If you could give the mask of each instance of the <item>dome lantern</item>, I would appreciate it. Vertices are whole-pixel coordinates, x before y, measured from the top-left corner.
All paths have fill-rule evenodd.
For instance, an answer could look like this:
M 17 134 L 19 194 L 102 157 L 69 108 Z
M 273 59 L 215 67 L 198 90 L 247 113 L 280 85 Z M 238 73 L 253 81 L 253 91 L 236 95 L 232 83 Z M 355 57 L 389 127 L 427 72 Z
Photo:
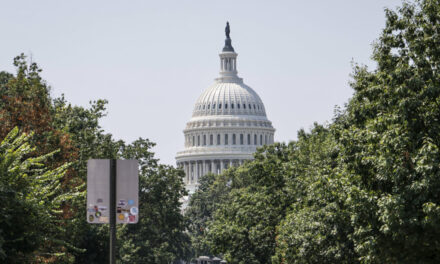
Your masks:
M 237 54 L 234 50 L 231 43 L 229 22 L 228 21 L 225 29 L 226 37 L 225 41 L 225 45 L 221 53 L 219 54 L 220 58 L 220 78 L 216 79 L 217 81 L 222 82 L 239 82 L 243 81 L 237 76 Z

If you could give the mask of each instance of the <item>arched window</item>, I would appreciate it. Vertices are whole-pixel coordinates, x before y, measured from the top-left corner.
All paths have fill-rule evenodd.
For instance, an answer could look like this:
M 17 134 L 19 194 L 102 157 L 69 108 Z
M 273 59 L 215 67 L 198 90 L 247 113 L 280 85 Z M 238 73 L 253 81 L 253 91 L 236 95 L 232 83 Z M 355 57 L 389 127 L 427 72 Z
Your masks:
M 258 135 L 254 134 L 254 145 L 255 145 L 259 144 L 257 142 L 257 136 Z
M 221 137 L 219 133 L 217 136 L 217 145 L 220 145 L 221 143 Z
M 210 145 L 213 145 L 213 136 L 211 133 L 210 138 Z
M 253 109 L 251 107 L 251 104 L 249 104 L 249 109 Z
M 225 145 L 228 145 L 228 134 L 225 134 L 225 138 L 224 136 L 225 140 Z
M 192 141 L 192 146 L 195 146 L 195 136 L 193 136 Z
M 206 145 L 206 135 L 203 135 L 203 145 Z
M 232 144 L 235 145 L 236 143 L 236 134 L 233 134 L 232 139 Z
M 240 145 L 243 145 L 244 143 L 244 138 L 243 134 L 240 134 Z
M 225 109 L 229 108 L 228 107 L 228 104 L 226 102 L 225 104 Z
M 268 144 L 267 139 L 267 135 L 265 135 L 265 144 L 267 145 Z
M 251 145 L 251 136 L 249 133 L 247 136 L 247 141 L 248 145 Z
M 240 104 L 237 104 L 238 109 L 240 109 Z
M 231 109 L 234 109 L 234 104 L 232 102 L 231 107 Z
M 246 109 L 246 105 L 244 104 L 243 103 L 243 108 Z
M 223 108 L 222 107 L 222 104 L 220 102 L 219 104 L 219 109 Z
M 215 109 L 216 104 L 214 102 L 212 109 Z
M 254 110 L 256 109 L 255 103 L 253 106 Z
M 208 111 L 210 108 L 210 104 L 208 104 L 207 107 Z
M 260 137 L 260 145 L 263 145 L 263 138 L 261 134 Z
M 198 135 L 197 142 L 197 146 L 200 146 L 200 135 Z
M 203 110 L 205 110 L 205 105 L 203 105 Z

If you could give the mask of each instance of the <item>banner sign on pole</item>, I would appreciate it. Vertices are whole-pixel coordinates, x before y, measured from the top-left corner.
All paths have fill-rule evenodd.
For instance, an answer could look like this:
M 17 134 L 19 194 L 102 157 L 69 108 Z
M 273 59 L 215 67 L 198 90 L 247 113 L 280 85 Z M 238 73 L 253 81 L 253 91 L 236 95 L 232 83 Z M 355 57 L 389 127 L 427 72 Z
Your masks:
M 97 224 L 108 224 L 110 215 L 110 159 L 92 159 L 88 161 L 87 168 L 87 219 L 88 223 Z M 115 213 L 116 223 L 134 224 L 138 222 L 139 218 L 139 202 L 138 197 L 139 189 L 138 160 L 116 160 L 116 204 L 112 205 L 116 208 Z
M 139 217 L 138 188 L 139 181 L 138 170 L 138 160 L 117 160 L 116 179 L 116 216 L 117 221 L 116 222 L 121 224 L 124 223 L 134 224 L 138 222 Z

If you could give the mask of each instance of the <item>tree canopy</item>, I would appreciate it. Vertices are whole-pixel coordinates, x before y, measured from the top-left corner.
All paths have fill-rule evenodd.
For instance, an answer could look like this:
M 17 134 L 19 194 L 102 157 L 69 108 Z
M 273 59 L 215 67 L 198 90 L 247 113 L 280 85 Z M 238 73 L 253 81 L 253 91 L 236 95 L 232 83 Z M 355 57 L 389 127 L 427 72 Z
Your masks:
M 108 227 L 104 225 L 89 225 L 85 218 L 86 203 L 85 198 L 87 167 L 87 160 L 93 158 L 131 158 L 138 159 L 140 163 L 140 209 L 143 216 L 138 224 L 131 226 L 118 226 L 117 236 L 120 240 L 118 260 L 122 263 L 166 263 L 183 258 L 188 254 L 189 239 L 185 232 L 185 221 L 180 212 L 180 199 L 185 193 L 181 170 L 159 164 L 151 149 L 154 145 L 150 140 L 141 138 L 130 144 L 115 139 L 100 127 L 99 122 L 106 114 L 106 100 L 91 101 L 89 108 L 71 105 L 63 96 L 56 98 L 50 97 L 50 88 L 40 76 L 41 70 L 36 63 L 29 64 L 23 54 L 13 59 L 17 70 L 16 75 L 0 71 L 0 124 L 0 138 L 5 138 L 6 142 L 17 133 L 24 133 L 22 137 L 26 139 L 26 152 L 16 157 L 16 163 L 22 162 L 27 165 L 17 167 L 17 175 L 23 175 L 16 188 L 30 188 L 39 183 L 39 188 L 22 195 L 11 196 L 13 191 L 0 196 L 6 200 L 1 209 L 10 214 L 10 219 L 0 226 L 0 258 L 15 259 L 19 263 L 108 263 Z M 8 186 L 19 178 L 5 166 L 0 179 L 0 186 Z M 38 169 L 32 167 L 32 171 L 35 175 L 28 176 L 31 161 L 41 163 L 39 156 L 44 157 L 44 167 Z M 48 190 L 53 191 L 50 202 L 44 202 L 42 194 L 37 191 Z M 37 183 L 31 177 L 41 178 L 52 170 L 51 179 Z M 23 224 L 23 230 L 15 231 L 12 227 L 14 222 Z M 0 163 L 9 162 L 11 156 L 1 156 Z M 38 206 L 28 205 L 27 198 L 35 202 L 39 200 Z M 11 200 L 29 209 L 20 210 Z M 15 243 L 11 243 L 13 234 L 17 235 Z M 56 199 L 56 194 L 63 198 L 61 202 Z M 44 168 L 49 172 L 43 174 Z
M 413 2 L 405 2 L 395 10 L 385 9 L 386 25 L 374 46 L 372 58 L 378 66 L 370 71 L 366 66 L 354 65 L 351 83 L 354 92 L 353 96 L 342 110 L 337 110 L 333 121 L 324 126 L 315 124 L 310 132 L 299 131 L 297 140 L 287 144 L 276 144 L 259 149 L 254 160 L 214 178 L 211 185 L 227 184 L 228 189 L 224 196 L 216 201 L 196 200 L 200 197 L 209 197 L 206 193 L 214 188 L 209 186 L 202 188 L 194 195 L 190 204 L 189 212 L 217 202 L 215 209 L 207 212 L 206 233 L 204 237 L 212 254 L 223 254 L 230 263 L 438 263 L 440 259 L 440 197 L 439 193 L 440 177 L 440 71 L 440 2 L 433 0 L 417 0 Z M 197 237 L 197 232 L 190 231 L 191 237 Z

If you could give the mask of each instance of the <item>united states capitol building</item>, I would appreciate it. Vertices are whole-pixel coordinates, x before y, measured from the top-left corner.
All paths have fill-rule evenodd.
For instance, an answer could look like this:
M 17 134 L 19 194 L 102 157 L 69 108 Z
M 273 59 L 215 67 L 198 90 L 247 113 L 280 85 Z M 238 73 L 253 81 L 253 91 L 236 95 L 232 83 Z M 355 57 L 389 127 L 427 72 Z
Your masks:
M 252 159 L 257 147 L 274 142 L 274 134 L 275 130 L 266 115 L 266 111 L 263 102 L 255 91 L 244 83 L 242 78 L 237 75 L 237 54 L 232 45 L 229 24 L 227 24 L 225 45 L 220 55 L 220 75 L 211 86 L 202 93 L 195 104 L 192 115 L 184 130 L 184 149 L 176 154 L 177 165 L 184 170 L 185 174 L 184 182 L 190 194 L 197 188 L 200 177 L 210 172 L 215 174 L 219 174 L 228 167 L 240 165 L 246 160 Z

